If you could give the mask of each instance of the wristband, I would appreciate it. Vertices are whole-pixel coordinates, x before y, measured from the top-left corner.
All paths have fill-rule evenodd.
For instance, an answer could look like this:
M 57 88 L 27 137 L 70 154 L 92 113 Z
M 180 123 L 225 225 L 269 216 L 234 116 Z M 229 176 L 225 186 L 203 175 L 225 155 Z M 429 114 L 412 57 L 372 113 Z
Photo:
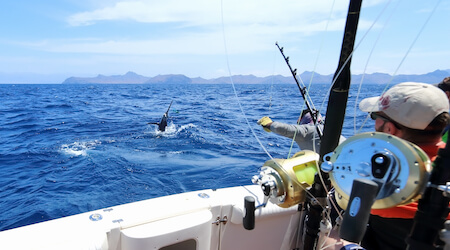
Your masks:
M 360 246 L 356 244 L 350 244 L 345 246 L 344 246 L 339 250 L 366 250 Z

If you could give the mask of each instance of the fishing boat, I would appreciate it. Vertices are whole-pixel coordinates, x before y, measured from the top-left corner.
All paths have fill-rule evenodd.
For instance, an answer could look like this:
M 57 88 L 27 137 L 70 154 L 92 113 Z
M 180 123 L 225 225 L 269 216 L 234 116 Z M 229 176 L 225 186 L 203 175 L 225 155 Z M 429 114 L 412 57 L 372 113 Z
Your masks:
M 214 190 L 210 189 L 188 192 L 130 203 L 97 210 L 0 232 L 0 249 L 137 249 L 185 250 L 226 249 L 324 249 L 323 237 L 327 237 L 328 232 L 326 228 L 321 228 L 322 213 L 328 190 L 322 188 L 328 186 L 322 178 L 329 179 L 340 195 L 338 201 L 339 205 L 344 208 L 364 207 L 367 213 L 371 207 L 381 208 L 408 202 L 415 199 L 429 187 L 428 183 L 420 180 L 428 179 L 430 164 L 428 157 L 417 147 L 400 139 L 380 133 L 363 133 L 350 138 L 338 146 L 343 120 L 350 81 L 350 64 L 361 4 L 361 0 L 352 0 L 350 4 L 343 45 L 338 67 L 332 84 L 336 94 L 330 94 L 330 103 L 342 103 L 342 105 L 330 105 L 327 110 L 327 118 L 324 129 L 320 153 L 304 150 L 287 159 L 271 159 L 263 164 L 259 173 L 255 173 L 254 185 L 239 186 Z M 385 186 L 383 198 L 371 203 L 363 198 L 366 191 L 372 193 L 362 181 L 361 194 L 353 192 L 352 185 L 362 177 L 367 180 L 379 178 L 369 171 L 361 170 L 361 166 L 369 166 L 374 158 L 387 160 L 376 165 L 386 172 L 393 170 L 393 166 L 400 166 L 395 186 Z M 344 219 L 351 231 L 359 231 L 351 227 L 361 226 L 359 218 Z M 435 190 L 447 189 L 440 183 L 435 183 Z M 350 232 L 348 238 L 358 237 Z M 332 114 L 339 114 L 334 119 Z

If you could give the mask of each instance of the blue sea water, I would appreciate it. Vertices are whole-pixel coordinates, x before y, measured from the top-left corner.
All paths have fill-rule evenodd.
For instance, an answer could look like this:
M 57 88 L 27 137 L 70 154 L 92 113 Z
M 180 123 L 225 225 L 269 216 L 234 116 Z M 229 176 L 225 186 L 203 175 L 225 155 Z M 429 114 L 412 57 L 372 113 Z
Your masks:
M 181 192 L 251 184 L 251 178 L 269 157 L 265 152 L 256 137 L 274 158 L 287 158 L 292 140 L 263 131 L 255 122 L 260 118 L 267 115 L 278 121 L 294 123 L 303 106 L 303 100 L 296 85 L 235 85 L 236 96 L 232 85 L 98 85 L 22 84 L 16 85 L 0 84 L 0 190 L 0 230 L 4 230 L 102 208 Z M 348 137 L 355 134 L 354 124 L 363 125 L 359 132 L 373 131 L 373 121 L 364 122 L 366 114 L 354 110 L 357 96 L 356 87 L 352 87 L 342 135 Z M 325 113 L 329 85 L 312 85 L 310 92 L 314 105 Z M 165 132 L 158 132 L 156 125 L 149 125 L 148 122 L 158 122 L 173 99 L 173 104 L 170 113 L 169 126 Z M 360 98 L 381 93 L 385 86 L 366 85 Z M 299 150 L 295 143 L 293 152 Z

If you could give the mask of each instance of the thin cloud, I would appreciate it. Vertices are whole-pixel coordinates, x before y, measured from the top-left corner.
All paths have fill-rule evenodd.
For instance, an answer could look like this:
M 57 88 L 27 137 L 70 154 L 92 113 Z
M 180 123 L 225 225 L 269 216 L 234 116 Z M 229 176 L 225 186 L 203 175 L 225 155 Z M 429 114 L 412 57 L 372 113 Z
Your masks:
M 245 1 L 235 0 L 220 1 L 202 0 L 181 1 L 175 0 L 168 0 L 164 1 L 153 2 L 143 1 L 125 1 L 117 2 L 112 6 L 90 11 L 82 12 L 71 15 L 67 20 L 70 25 L 74 26 L 93 25 L 101 21 L 131 20 L 144 23 L 176 23 L 189 26 L 200 26 L 221 24 L 221 13 L 223 13 L 226 24 L 236 24 L 243 25 L 254 24 L 279 25 L 277 26 L 289 25 L 293 22 L 306 25 L 327 19 L 330 8 L 331 1 L 322 1 L 318 3 L 312 3 L 308 1 L 284 1 L 260 0 L 249 0 Z M 344 14 L 347 8 L 347 4 L 335 4 L 335 9 L 336 13 Z M 338 0 L 335 2 L 343 2 L 343 0 Z
M 206 19 L 207 20 L 214 16 L 208 10 L 212 9 L 212 1 L 195 1 L 183 2 L 167 0 L 165 1 L 156 2 L 132 1 L 124 1 L 116 3 L 113 6 L 86 12 L 76 13 L 68 18 L 68 24 L 75 26 L 92 25 L 100 21 L 129 20 L 133 20 L 137 22 L 148 23 L 164 23 L 179 22 L 187 24 L 194 24 Z M 201 2 L 201 8 L 198 8 L 199 2 Z
M 165 28 L 173 31 L 167 32 L 162 31 L 160 37 L 156 38 L 131 41 L 117 39 L 88 42 L 78 42 L 53 44 L 44 49 L 55 52 L 130 54 L 160 54 L 164 53 L 173 54 L 223 54 L 222 12 L 226 37 L 229 42 L 229 53 L 247 53 L 264 51 L 281 37 L 295 37 L 295 39 L 302 39 L 317 33 L 324 31 L 331 7 L 331 1 L 312 2 L 304 1 L 246 0 L 248 1 L 232 0 L 215 1 L 207 0 L 197 0 L 187 1 L 168 0 L 159 2 L 139 1 L 122 1 L 114 3 L 110 6 L 74 14 L 67 19 L 68 23 L 73 26 L 80 26 L 95 25 L 100 22 L 136 21 L 140 23 L 165 24 Z M 345 22 L 345 17 L 348 5 L 347 1 L 337 0 L 335 5 L 333 14 L 330 18 L 328 30 L 334 30 L 341 31 Z M 192 29 L 179 30 L 183 27 L 192 27 Z M 180 32 L 172 32 L 176 29 Z

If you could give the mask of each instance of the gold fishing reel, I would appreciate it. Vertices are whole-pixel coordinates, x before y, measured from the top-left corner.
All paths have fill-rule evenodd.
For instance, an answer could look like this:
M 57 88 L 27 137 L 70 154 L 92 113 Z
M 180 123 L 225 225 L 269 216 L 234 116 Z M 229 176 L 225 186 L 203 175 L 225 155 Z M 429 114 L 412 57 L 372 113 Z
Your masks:
M 356 179 L 366 179 L 374 182 L 379 185 L 379 190 L 372 208 L 376 209 L 380 209 L 407 204 L 418 199 L 425 188 L 428 180 L 428 176 L 431 169 L 431 164 L 430 160 L 424 151 L 417 146 L 409 142 L 392 135 L 378 132 L 371 132 L 357 135 L 346 140 L 342 143 L 332 152 L 324 156 L 324 161 L 321 165 L 322 171 L 329 173 L 331 182 L 335 189 L 335 196 L 338 203 L 343 209 L 347 209 L 347 204 L 350 198 L 353 181 Z
M 295 154 L 292 158 L 286 159 L 272 159 L 264 163 L 260 171 L 259 175 L 253 177 L 252 182 L 260 185 L 265 196 L 264 205 L 269 201 L 281 207 L 285 208 L 293 206 L 305 201 L 306 197 L 306 189 L 311 186 L 314 180 L 314 176 L 317 172 L 317 163 L 319 159 L 319 154 L 309 150 L 304 150 Z

